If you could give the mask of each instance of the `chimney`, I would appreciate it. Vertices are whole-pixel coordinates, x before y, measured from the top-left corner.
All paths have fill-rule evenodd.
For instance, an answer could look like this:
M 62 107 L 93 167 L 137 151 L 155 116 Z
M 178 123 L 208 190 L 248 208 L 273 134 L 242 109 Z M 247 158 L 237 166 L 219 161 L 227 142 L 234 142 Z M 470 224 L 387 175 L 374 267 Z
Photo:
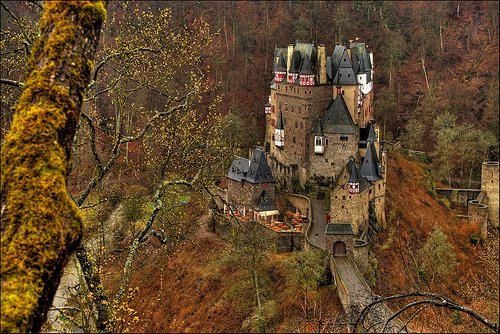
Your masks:
M 326 84 L 327 82 L 326 60 L 326 53 L 325 46 L 324 44 L 320 44 L 318 48 L 319 76 L 319 84 Z
M 292 43 L 288 45 L 287 60 L 287 69 L 286 78 L 288 78 L 289 70 L 290 70 L 292 57 L 294 45 L 293 43 Z

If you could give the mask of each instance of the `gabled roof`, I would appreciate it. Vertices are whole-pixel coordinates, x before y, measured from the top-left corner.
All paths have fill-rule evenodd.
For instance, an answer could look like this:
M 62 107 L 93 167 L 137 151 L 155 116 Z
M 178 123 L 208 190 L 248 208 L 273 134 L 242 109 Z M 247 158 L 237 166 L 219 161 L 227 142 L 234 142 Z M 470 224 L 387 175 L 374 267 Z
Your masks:
M 358 128 L 354 123 L 348 109 L 346 104 L 342 95 L 339 95 L 335 100 L 331 102 L 327 108 L 325 115 L 317 125 L 312 128 L 312 132 L 316 133 L 349 134 L 355 134 L 358 132 Z
M 308 56 L 311 63 L 311 65 L 315 65 L 317 60 L 317 50 L 313 43 L 301 43 L 297 42 L 293 48 L 294 52 L 299 51 L 301 55 L 302 60 L 306 55 Z
M 282 111 L 279 111 L 279 112 L 276 128 L 278 130 L 284 130 L 284 126 L 283 115 Z
M 253 155 L 252 159 L 250 159 L 250 164 L 245 180 L 251 183 L 266 183 L 275 182 L 270 168 L 267 162 L 266 157 L 264 153 L 261 148 L 256 148 Z
M 361 169 L 361 175 L 370 181 L 376 181 L 381 179 L 378 171 L 379 167 L 379 162 L 376 150 L 373 141 L 369 141 L 368 144 L 364 160 L 363 161 Z
M 331 224 L 327 224 L 325 232 L 326 235 L 354 235 L 353 228 L 352 230 L 352 225 L 349 223 L 329 223 Z
M 273 201 L 266 190 L 262 190 L 262 192 L 257 202 L 257 204 L 254 209 L 258 212 L 269 211 L 276 210 L 276 208 L 273 202 Z

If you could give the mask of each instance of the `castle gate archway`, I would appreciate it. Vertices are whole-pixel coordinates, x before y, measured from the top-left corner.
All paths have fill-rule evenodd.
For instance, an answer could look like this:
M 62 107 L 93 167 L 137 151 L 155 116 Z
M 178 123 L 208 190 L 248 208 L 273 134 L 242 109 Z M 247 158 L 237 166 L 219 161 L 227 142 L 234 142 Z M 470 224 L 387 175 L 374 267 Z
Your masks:
M 346 244 L 342 241 L 338 241 L 334 243 L 333 248 L 333 256 L 346 256 L 347 254 L 346 248 Z

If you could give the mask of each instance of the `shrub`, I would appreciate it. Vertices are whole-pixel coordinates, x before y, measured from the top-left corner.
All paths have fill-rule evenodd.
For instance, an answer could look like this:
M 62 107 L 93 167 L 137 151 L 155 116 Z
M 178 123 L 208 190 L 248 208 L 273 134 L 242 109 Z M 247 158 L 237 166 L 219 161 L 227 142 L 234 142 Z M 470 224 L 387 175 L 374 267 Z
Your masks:
M 480 243 L 481 241 L 480 235 L 478 233 L 474 232 L 469 235 L 469 240 L 471 244 L 476 245 Z

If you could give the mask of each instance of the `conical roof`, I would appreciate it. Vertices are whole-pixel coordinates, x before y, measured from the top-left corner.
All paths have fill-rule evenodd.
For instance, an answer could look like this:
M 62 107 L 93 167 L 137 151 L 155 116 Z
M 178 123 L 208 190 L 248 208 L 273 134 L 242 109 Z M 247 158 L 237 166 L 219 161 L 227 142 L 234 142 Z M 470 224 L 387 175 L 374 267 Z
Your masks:
M 369 130 L 368 134 L 367 141 L 375 141 L 377 140 L 377 136 L 374 129 L 374 125 L 370 123 L 369 124 Z
M 350 177 L 348 181 L 350 183 L 359 183 L 361 178 L 360 172 L 355 162 L 353 157 L 351 156 L 349 161 L 348 164 L 348 168 L 350 171 Z
M 312 70 L 312 68 L 310 60 L 308 55 L 305 55 L 303 59 L 303 61 L 301 65 L 300 75 L 310 75 L 314 74 Z
M 378 172 L 378 167 L 379 163 L 375 147 L 373 141 L 369 141 L 364 160 L 363 161 L 361 169 L 361 175 L 370 181 L 376 181 L 381 179 L 381 178 Z
M 284 130 L 284 124 L 282 111 L 279 111 L 279 112 L 276 128 L 278 130 Z

